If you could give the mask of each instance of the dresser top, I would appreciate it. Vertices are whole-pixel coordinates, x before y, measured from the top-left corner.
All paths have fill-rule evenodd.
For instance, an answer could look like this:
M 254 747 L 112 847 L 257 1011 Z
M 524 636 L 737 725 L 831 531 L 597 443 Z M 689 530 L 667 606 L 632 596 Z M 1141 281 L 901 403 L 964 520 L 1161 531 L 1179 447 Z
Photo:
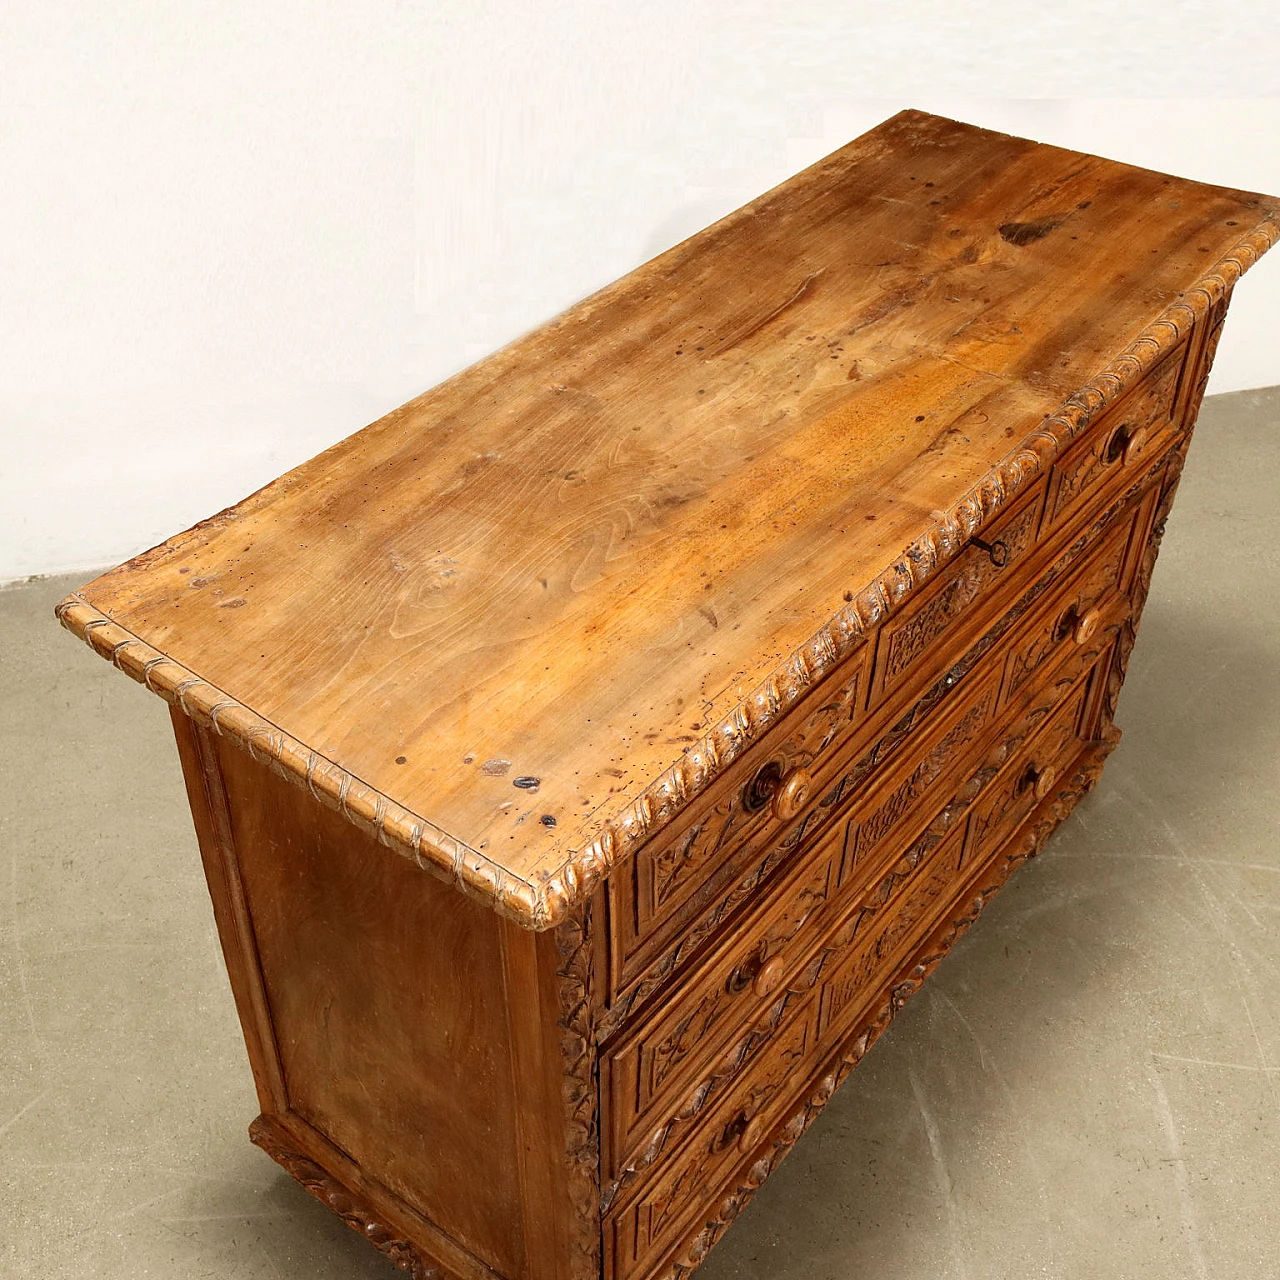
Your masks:
M 1278 235 L 1280 204 L 1265 197 L 1198 184 L 908 110 L 547 324 L 307 462 L 245 500 L 94 581 L 59 606 L 62 621 L 131 674 L 308 787 L 394 847 L 531 928 L 553 925 L 589 894 L 604 873 L 674 815 L 1048 462 L 1072 435 L 1166 353 Z

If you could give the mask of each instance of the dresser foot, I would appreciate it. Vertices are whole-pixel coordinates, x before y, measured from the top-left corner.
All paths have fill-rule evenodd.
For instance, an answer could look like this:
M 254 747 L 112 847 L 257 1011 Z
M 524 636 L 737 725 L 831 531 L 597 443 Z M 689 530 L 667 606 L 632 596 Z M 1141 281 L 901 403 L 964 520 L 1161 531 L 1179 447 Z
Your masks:
M 384 1221 L 384 1215 L 375 1210 L 347 1186 L 308 1157 L 296 1150 L 296 1141 L 275 1119 L 264 1115 L 254 1120 L 249 1129 L 250 1139 L 288 1172 L 294 1180 L 415 1280 L 468 1280 L 459 1273 L 427 1258 L 417 1245 L 411 1243 Z

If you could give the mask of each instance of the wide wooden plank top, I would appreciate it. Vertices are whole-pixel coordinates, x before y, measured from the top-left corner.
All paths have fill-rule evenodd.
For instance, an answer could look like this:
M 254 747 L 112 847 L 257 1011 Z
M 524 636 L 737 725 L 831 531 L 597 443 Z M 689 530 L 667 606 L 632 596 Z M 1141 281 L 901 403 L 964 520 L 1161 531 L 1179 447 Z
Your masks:
M 608 868 L 670 817 L 1044 465 L 1073 433 L 1152 365 L 1276 238 L 1280 204 L 1265 197 L 1195 183 L 907 111 L 551 322 L 357 433 L 230 509 L 94 581 L 59 607 L 63 622 L 136 677 L 295 778 L 399 849 L 533 928 L 562 920 Z

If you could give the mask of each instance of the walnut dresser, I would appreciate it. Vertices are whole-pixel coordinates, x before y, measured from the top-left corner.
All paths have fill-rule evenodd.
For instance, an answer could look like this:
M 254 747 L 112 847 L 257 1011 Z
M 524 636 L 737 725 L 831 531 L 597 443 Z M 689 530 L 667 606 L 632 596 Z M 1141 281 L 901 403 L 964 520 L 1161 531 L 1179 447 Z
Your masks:
M 569 311 L 212 518 L 99 578 L 58 606 L 62 624 L 169 703 L 210 892 L 262 1110 L 250 1136 L 317 1197 L 414 1276 L 474 1280 L 651 1280 L 689 1273 L 983 906 L 1091 786 L 1119 735 L 1112 717 L 1232 286 L 1280 234 L 1280 204 L 907 111 Z

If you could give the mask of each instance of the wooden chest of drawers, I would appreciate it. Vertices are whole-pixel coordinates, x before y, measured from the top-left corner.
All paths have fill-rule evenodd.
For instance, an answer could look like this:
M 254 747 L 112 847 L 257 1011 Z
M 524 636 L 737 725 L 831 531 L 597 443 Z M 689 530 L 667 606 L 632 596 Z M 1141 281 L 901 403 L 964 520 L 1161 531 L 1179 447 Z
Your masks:
M 90 584 L 58 606 L 61 623 L 170 703 L 202 856 L 262 1108 L 250 1135 L 312 1192 L 416 1277 L 649 1280 L 690 1271 L 984 904 L 1092 784 L 1118 737 L 1113 714 L 1231 287 L 1280 233 L 1280 206 L 1265 197 L 1200 185 L 907 111 L 547 325 L 218 515 Z

